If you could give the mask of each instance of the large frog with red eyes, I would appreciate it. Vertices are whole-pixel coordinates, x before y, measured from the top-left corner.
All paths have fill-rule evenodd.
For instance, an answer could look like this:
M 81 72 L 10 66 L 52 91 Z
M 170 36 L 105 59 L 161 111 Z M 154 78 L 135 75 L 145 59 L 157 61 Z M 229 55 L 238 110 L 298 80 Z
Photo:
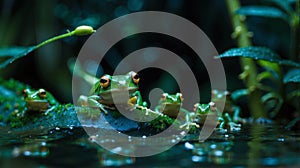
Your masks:
M 78 104 L 82 106 L 97 107 L 106 114 L 109 112 L 104 108 L 115 109 L 115 104 L 131 105 L 141 107 L 146 107 L 147 103 L 142 101 L 141 95 L 138 89 L 138 85 L 140 78 L 138 74 L 132 71 L 124 75 L 120 75 L 112 76 L 107 74 L 102 76 L 98 82 L 96 82 L 91 90 L 91 96 L 79 96 Z

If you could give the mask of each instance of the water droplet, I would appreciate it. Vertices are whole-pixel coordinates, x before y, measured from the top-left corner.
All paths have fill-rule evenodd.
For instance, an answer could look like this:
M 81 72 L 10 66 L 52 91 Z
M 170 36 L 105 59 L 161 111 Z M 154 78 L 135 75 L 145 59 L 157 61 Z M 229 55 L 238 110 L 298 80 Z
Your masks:
M 205 161 L 205 157 L 199 156 L 192 156 L 192 161 L 195 162 L 204 162 Z
M 223 156 L 224 152 L 220 150 L 216 150 L 215 152 L 214 150 L 214 156 Z
M 194 145 L 190 144 L 192 143 L 186 142 L 184 145 L 186 149 L 190 149 L 190 150 L 194 149 Z
M 214 149 L 218 146 L 216 144 L 212 144 L 210 147 L 212 149 Z
M 29 151 L 24 151 L 23 155 L 24 154 L 26 156 L 30 156 L 31 154 L 31 152 Z

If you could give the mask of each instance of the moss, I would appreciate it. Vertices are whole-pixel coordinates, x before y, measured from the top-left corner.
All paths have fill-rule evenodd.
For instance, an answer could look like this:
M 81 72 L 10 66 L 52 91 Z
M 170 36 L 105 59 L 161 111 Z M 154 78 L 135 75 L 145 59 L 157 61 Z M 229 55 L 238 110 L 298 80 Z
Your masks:
M 3 86 L 8 89 L 13 91 L 18 95 L 22 95 L 24 89 L 26 88 L 30 88 L 29 86 L 22 83 L 18 81 L 13 79 L 5 80 L 1 78 L 0 79 L 0 85 Z

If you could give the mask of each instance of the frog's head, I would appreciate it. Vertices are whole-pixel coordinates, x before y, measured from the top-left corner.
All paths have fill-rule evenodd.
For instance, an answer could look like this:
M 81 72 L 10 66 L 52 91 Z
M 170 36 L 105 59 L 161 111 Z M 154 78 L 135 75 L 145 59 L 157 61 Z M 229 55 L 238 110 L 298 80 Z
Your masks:
M 216 110 L 216 104 L 213 102 L 209 102 L 211 103 L 205 104 L 196 103 L 194 106 L 194 112 L 195 110 L 196 114 L 201 114 L 199 115 L 205 114 L 212 113 L 210 112 L 215 112 Z
M 182 94 L 180 93 L 172 94 L 164 93 L 162 94 L 161 103 L 164 104 L 174 105 L 179 104 L 180 106 L 183 100 Z
M 119 102 L 113 102 L 112 99 L 112 93 L 116 96 L 121 96 L 125 94 L 123 93 L 129 93 L 129 95 L 131 95 L 136 91 L 138 90 L 138 84 L 140 80 L 139 76 L 136 72 L 132 71 L 124 75 L 118 75 L 114 76 L 108 75 L 103 75 L 100 79 L 95 85 L 92 90 L 92 94 L 96 94 L 100 95 L 101 99 L 101 101 L 105 102 L 105 104 L 110 104 L 117 103 Z
M 29 89 L 25 89 L 23 92 L 23 94 L 28 110 L 35 111 L 44 111 L 48 109 L 51 106 L 57 103 L 55 99 L 54 99 L 52 95 L 43 89 L 35 90 Z
M 218 90 L 214 89 L 216 90 L 212 90 L 212 101 L 218 101 L 225 98 L 228 99 L 230 98 L 231 94 L 229 91 L 225 90 L 225 91 Z
M 161 106 L 160 111 L 165 114 L 176 117 L 180 109 L 182 104 L 183 98 L 181 93 L 173 94 L 163 93 L 161 98 L 159 102 L 160 106 Z

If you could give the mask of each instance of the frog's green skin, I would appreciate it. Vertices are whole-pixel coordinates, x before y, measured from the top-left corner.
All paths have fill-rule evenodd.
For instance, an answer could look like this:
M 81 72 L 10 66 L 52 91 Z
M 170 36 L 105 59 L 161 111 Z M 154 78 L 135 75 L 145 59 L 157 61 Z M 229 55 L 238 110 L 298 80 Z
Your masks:
M 204 125 L 205 120 L 208 115 L 216 115 L 217 117 L 217 121 L 219 122 L 218 127 L 218 128 L 223 129 L 228 126 L 230 130 L 239 130 L 241 126 L 241 125 L 234 122 L 229 114 L 226 112 L 221 113 L 216 106 L 216 103 L 212 102 L 211 102 L 207 104 L 203 104 L 197 103 L 194 105 L 194 110 L 196 114 L 197 117 L 199 117 L 199 119 L 198 123 L 202 125 L 203 123 Z
M 246 121 L 246 120 L 240 117 L 240 107 L 234 105 L 233 101 L 231 97 L 231 93 L 228 91 L 212 90 L 212 102 L 215 102 L 217 104 L 221 101 L 225 99 L 226 98 L 224 109 L 224 113 L 225 113 L 229 114 L 232 118 L 234 122 L 241 123 L 245 123 Z
M 52 110 L 58 105 L 59 105 L 58 101 L 54 98 L 52 94 L 48 92 L 43 89 L 35 90 L 29 89 L 25 89 L 23 92 L 24 99 L 26 103 L 26 110 L 24 111 L 34 111 L 45 112 L 45 114 Z
M 106 115 L 108 111 L 104 108 L 109 108 L 114 109 L 115 104 L 127 105 L 131 105 L 141 107 L 146 107 L 147 103 L 142 101 L 141 95 L 138 89 L 138 84 L 140 79 L 137 73 L 131 71 L 124 75 L 115 75 L 117 76 L 104 75 L 96 82 L 91 90 L 91 96 L 85 97 L 87 96 L 80 96 L 77 104 L 82 105 L 93 107 L 99 107 Z M 117 98 L 121 98 L 122 99 L 113 99 L 112 94 Z M 122 98 L 127 95 L 125 94 L 129 94 L 129 98 Z
M 180 128 L 187 127 L 185 128 L 190 129 L 191 126 L 194 126 L 199 127 L 199 125 L 193 122 L 192 123 L 193 114 L 195 113 L 190 113 L 190 112 L 183 108 L 182 109 L 182 104 L 183 98 L 181 93 L 173 94 L 164 93 L 163 92 L 162 97 L 159 101 L 159 103 L 157 107 L 156 105 L 155 111 L 161 113 L 168 116 L 172 118 L 176 118 L 178 114 L 179 111 L 181 111 L 185 113 L 185 120 L 186 120 L 185 124 L 181 125 Z

